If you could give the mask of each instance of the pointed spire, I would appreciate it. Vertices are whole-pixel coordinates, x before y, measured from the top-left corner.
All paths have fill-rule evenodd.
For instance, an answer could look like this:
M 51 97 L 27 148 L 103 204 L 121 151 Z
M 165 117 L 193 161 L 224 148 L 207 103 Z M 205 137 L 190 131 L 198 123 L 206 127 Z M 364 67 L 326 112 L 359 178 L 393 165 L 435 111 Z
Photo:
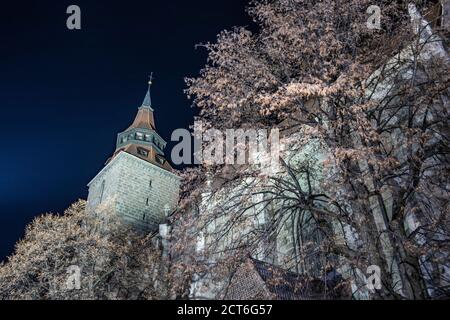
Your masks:
M 148 88 L 146 95 L 142 104 L 142 107 L 146 107 L 147 108 L 152 109 L 151 92 L 151 87 L 153 79 L 153 71 L 149 77 Z

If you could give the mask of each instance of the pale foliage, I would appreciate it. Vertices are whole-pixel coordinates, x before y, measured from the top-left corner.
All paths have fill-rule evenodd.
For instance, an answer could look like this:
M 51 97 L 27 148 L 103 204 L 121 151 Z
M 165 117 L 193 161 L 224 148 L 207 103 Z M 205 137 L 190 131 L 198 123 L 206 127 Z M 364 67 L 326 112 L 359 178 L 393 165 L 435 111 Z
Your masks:
M 135 233 L 120 222 L 117 216 L 104 209 L 99 215 L 85 213 L 85 201 L 81 200 L 74 204 L 62 215 L 46 214 L 35 219 L 27 228 L 24 238 L 17 243 L 15 252 L 0 269 L 0 299 L 148 299 L 163 298 L 165 290 L 162 284 L 163 272 L 159 273 L 160 254 L 153 246 L 151 237 Z M 80 278 L 81 286 L 78 291 L 71 283 L 68 271 L 71 266 L 78 266 L 81 271 Z M 107 226 L 103 221 L 108 221 Z
M 383 289 L 374 294 L 373 298 L 423 299 L 449 296 L 450 240 L 449 193 L 449 133 L 448 129 L 449 59 L 443 41 L 446 30 L 432 29 L 424 21 L 420 30 L 414 29 L 412 6 L 409 1 L 329 0 L 318 1 L 304 0 L 254 1 L 249 11 L 260 28 L 256 34 L 243 27 L 221 32 L 216 43 L 204 45 L 209 53 L 208 63 L 197 78 L 188 79 L 188 94 L 199 109 L 202 122 L 219 129 L 282 127 L 288 136 L 298 132 L 299 139 L 289 150 L 294 154 L 307 148 L 311 141 L 318 141 L 318 148 L 310 153 L 325 151 L 326 156 L 319 169 L 311 165 L 313 157 L 294 162 L 284 157 L 285 176 L 261 179 L 258 172 L 246 166 L 236 167 L 212 166 L 186 171 L 183 205 L 190 213 L 180 215 L 180 229 L 185 230 L 181 244 L 173 247 L 182 251 L 186 243 L 196 243 L 196 228 L 203 230 L 219 221 L 215 237 L 204 255 L 219 254 L 224 257 L 213 264 L 215 268 L 209 276 L 226 277 L 249 254 L 254 254 L 260 245 L 277 234 L 283 221 L 297 220 L 293 233 L 297 240 L 304 237 L 305 243 L 296 243 L 297 250 L 292 257 L 298 271 L 325 270 L 329 262 L 336 267 L 351 266 L 362 271 L 372 263 L 381 267 L 383 278 Z M 366 9 L 371 5 L 379 5 L 383 11 L 382 30 L 368 30 Z M 261 212 L 264 207 L 275 207 L 262 229 L 248 228 L 257 215 L 248 213 L 251 208 Z M 197 271 L 191 264 L 183 265 L 189 274 L 211 270 L 211 261 L 196 263 Z M 202 210 L 195 210 L 202 193 L 211 204 Z M 305 216 L 310 216 L 314 236 L 301 224 Z M 426 11 L 428 1 L 414 1 L 422 13 Z M 306 258 L 314 255 L 320 257 L 322 268 Z M 187 248 L 191 261 L 198 259 L 192 249 Z M 264 196 L 260 202 L 252 200 L 258 194 Z M 232 230 L 252 230 L 232 235 Z M 211 180 L 213 188 L 204 183 Z

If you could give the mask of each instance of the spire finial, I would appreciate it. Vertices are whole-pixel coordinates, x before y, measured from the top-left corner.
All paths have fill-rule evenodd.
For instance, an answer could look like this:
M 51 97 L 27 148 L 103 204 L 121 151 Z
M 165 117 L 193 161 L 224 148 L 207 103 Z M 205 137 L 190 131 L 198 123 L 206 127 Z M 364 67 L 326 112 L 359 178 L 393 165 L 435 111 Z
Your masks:
M 151 86 L 153 82 L 153 73 L 152 71 L 149 77 L 148 85 L 148 89 L 142 105 L 142 107 L 146 107 L 151 109 L 152 105 L 151 98 Z
M 153 73 L 152 71 L 149 77 L 149 83 L 148 81 L 149 87 L 151 87 L 153 80 Z

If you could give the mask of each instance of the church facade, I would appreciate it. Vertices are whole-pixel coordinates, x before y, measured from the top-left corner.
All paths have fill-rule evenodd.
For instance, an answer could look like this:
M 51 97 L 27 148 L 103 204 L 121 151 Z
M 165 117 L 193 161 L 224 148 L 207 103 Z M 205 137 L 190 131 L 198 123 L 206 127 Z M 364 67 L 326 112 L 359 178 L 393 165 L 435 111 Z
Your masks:
M 107 206 L 121 217 L 127 223 L 139 230 L 150 232 L 158 230 L 159 225 L 164 222 L 166 217 L 175 209 L 178 202 L 180 179 L 173 171 L 171 166 L 164 156 L 164 151 L 166 143 L 161 136 L 157 133 L 154 118 L 150 90 L 151 84 L 150 80 L 147 93 L 142 104 L 138 109 L 135 119 L 129 128 L 118 134 L 115 151 L 111 158 L 107 160 L 105 167 L 96 175 L 88 185 L 89 191 L 87 206 L 87 210 L 94 212 L 98 211 L 102 206 Z

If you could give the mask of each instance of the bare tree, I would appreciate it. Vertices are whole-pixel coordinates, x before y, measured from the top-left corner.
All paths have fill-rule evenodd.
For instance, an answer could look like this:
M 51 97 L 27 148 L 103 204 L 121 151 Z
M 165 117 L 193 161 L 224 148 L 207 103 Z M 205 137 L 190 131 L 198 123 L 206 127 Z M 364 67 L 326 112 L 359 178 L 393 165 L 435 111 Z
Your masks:
M 243 28 L 221 32 L 217 43 L 204 45 L 209 52 L 209 62 L 198 78 L 188 80 L 188 93 L 201 110 L 200 118 L 210 127 L 221 129 L 246 127 L 263 128 L 279 127 L 298 140 L 289 144 L 289 153 L 281 159 L 284 169 L 279 174 L 262 178 L 257 169 L 247 166 L 229 168 L 219 165 L 187 171 L 185 197 L 182 208 L 187 208 L 180 217 L 181 243 L 174 248 L 182 251 L 188 242 L 193 246 L 201 233 L 206 236 L 202 259 L 190 248 L 190 261 L 197 261 L 195 265 L 184 266 L 188 277 L 201 275 L 210 282 L 226 282 L 248 254 L 259 255 L 289 227 L 294 247 L 290 254 L 295 271 L 305 274 L 346 266 L 357 273 L 371 265 L 380 266 L 382 276 L 382 289 L 373 293 L 372 298 L 421 299 L 449 296 L 449 248 L 448 183 L 449 157 L 448 138 L 448 55 L 443 40 L 447 31 L 434 27 L 421 16 L 434 2 L 375 1 L 382 10 L 382 30 L 367 29 L 367 8 L 375 2 L 362 0 L 342 1 L 275 0 L 255 2 L 249 11 L 261 29 L 255 35 Z M 312 140 L 315 146 L 310 153 L 324 154 L 320 162 L 301 151 L 310 148 Z M 204 186 L 209 179 L 213 185 Z M 262 214 L 265 221 L 259 224 Z
M 151 235 L 138 234 L 122 223 L 117 215 L 106 209 L 99 215 L 85 212 L 85 201 L 80 201 L 72 205 L 62 216 L 48 214 L 37 218 L 27 228 L 25 236 L 16 246 L 15 252 L 0 269 L 0 298 L 10 300 L 21 299 L 49 299 L 53 300 L 82 299 L 156 299 L 167 298 L 167 290 L 165 286 L 164 269 L 160 266 L 161 258 L 159 250 L 155 248 Z

